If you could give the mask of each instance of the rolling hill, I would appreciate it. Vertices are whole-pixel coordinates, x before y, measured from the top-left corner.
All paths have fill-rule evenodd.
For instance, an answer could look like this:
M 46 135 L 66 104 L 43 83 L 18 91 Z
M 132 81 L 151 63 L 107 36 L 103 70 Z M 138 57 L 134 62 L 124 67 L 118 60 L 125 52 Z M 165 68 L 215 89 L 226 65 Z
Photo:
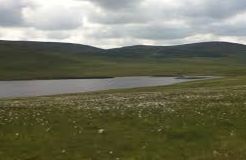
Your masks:
M 181 45 L 173 46 L 153 46 L 141 45 L 126 47 L 112 49 L 106 50 L 104 52 L 110 55 L 126 57 L 142 57 L 140 56 L 149 57 L 155 57 L 159 58 L 164 57 L 175 58 L 204 57 L 222 57 L 235 56 L 239 56 L 246 55 L 246 46 L 241 44 L 224 42 L 204 42 L 202 43 L 198 43 Z
M 25 41 L 6 41 L 0 40 L 0 50 L 1 56 L 5 52 L 9 54 L 12 53 L 16 53 L 17 50 L 20 53 L 42 53 L 46 54 L 49 53 L 53 53 L 64 54 L 62 53 L 69 54 L 95 54 L 104 50 L 94 47 L 86 45 L 77 44 L 69 43 L 63 43 L 49 42 L 45 42 Z
M 187 74 L 232 75 L 236 73 L 246 74 L 246 46 L 241 44 L 222 42 L 209 42 L 189 44 L 173 46 L 151 46 L 141 45 L 118 48 L 110 49 L 102 49 L 86 45 L 67 43 L 41 42 L 20 41 L 0 41 L 0 80 L 31 79 L 44 79 L 67 78 L 101 77 L 123 76 L 146 75 L 168 75 Z

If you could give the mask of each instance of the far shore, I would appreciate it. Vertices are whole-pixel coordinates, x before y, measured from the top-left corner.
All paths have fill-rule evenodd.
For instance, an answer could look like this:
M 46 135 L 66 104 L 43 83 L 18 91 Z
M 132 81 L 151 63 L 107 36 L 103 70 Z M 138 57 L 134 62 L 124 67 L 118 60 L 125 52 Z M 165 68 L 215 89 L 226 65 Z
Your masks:
M 11 79 L 1 79 L 0 77 L 0 81 L 27 81 L 44 80 L 68 80 L 91 79 L 110 79 L 120 77 L 176 77 L 178 79 L 204 79 L 208 78 L 213 77 L 215 76 L 198 75 L 176 75 L 172 74 L 174 75 L 138 75 L 132 76 L 134 75 L 124 76 L 97 76 L 79 77 L 45 77 L 29 78 Z

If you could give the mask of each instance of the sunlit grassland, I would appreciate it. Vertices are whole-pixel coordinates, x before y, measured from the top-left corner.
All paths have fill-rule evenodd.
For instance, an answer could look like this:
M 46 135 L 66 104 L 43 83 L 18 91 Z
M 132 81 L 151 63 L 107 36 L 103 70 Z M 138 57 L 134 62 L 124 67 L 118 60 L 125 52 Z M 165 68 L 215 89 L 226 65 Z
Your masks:
M 211 80 L 184 83 L 172 86 L 108 91 L 82 94 L 29 98 L 9 100 L 0 100 L 0 159 L 7 160 L 15 160 L 19 159 L 24 160 L 48 160 L 53 159 L 63 160 L 112 159 L 117 160 L 123 159 L 132 160 L 136 159 L 143 160 L 156 159 L 187 160 L 217 160 L 246 159 L 246 76 L 238 76 L 236 77 L 228 77 Z

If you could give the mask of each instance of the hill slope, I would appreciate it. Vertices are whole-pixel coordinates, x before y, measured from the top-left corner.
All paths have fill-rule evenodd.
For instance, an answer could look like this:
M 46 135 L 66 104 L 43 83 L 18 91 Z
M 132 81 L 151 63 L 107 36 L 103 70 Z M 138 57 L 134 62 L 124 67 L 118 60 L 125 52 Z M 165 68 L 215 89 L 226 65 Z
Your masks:
M 78 73 L 73 74 L 74 70 L 73 68 L 79 68 L 81 63 L 87 59 L 94 57 L 103 50 L 101 49 L 90 46 L 77 44 L 63 43 L 44 42 L 18 41 L 0 41 L 0 79 L 22 79 L 53 78 L 70 77 L 74 77 Z
M 0 41 L 0 80 L 27 79 L 43 79 L 66 78 L 98 77 L 150 75 L 166 75 L 189 74 L 205 74 L 207 75 L 220 74 L 224 75 L 237 73 L 246 74 L 245 66 L 246 54 L 246 45 L 222 42 L 211 42 L 190 44 L 175 46 L 133 46 L 106 50 L 90 46 L 77 44 L 63 43 L 39 42 L 13 41 Z
M 237 56 L 246 55 L 246 46 L 241 44 L 232 43 L 224 42 L 204 42 L 202 43 L 198 43 L 181 45 L 173 46 L 151 46 L 141 45 L 125 47 L 120 48 L 110 49 L 106 51 L 105 52 L 111 56 L 112 55 L 126 57 L 133 57 L 131 56 L 138 57 L 144 56 L 147 57 L 170 57 L 174 58 L 183 57 L 218 57 Z
M 86 45 L 77 44 L 69 43 L 64 43 L 48 42 L 44 42 L 24 41 L 4 41 L 0 40 L 0 54 L 3 54 L 4 52 L 11 53 L 16 53 L 17 50 L 20 53 L 25 52 L 25 53 L 29 52 L 36 53 L 57 53 L 62 54 L 60 53 L 71 54 L 94 54 L 103 51 L 103 49 L 101 49 L 94 47 Z

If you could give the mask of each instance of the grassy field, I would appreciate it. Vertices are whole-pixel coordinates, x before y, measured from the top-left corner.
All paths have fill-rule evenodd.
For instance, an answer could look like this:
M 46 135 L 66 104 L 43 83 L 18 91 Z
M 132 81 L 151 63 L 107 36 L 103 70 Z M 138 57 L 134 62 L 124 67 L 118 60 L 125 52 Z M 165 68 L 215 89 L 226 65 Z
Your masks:
M 105 77 L 128 76 L 169 75 L 240 75 L 246 75 L 246 62 L 241 62 L 237 59 L 221 58 L 178 58 L 156 59 L 152 58 L 148 59 L 131 59 L 117 58 L 113 59 L 102 57 L 101 58 L 95 57 L 89 57 L 83 56 L 77 57 L 69 57 L 65 58 L 62 56 L 58 56 L 52 57 L 52 55 L 47 56 L 30 57 L 23 56 L 17 61 L 13 61 L 0 58 L 0 80 L 6 80 L 39 79 L 85 78 L 86 77 Z M 14 57 L 10 57 L 10 59 L 14 59 Z
M 91 93 L 57 96 L 29 98 L 9 100 L 8 99 L 0 100 L 0 159 L 7 160 L 102 160 L 170 160 L 242 160 L 246 159 L 246 84 L 246 76 L 234 76 L 211 80 L 184 83 L 172 86 L 119 90 Z

